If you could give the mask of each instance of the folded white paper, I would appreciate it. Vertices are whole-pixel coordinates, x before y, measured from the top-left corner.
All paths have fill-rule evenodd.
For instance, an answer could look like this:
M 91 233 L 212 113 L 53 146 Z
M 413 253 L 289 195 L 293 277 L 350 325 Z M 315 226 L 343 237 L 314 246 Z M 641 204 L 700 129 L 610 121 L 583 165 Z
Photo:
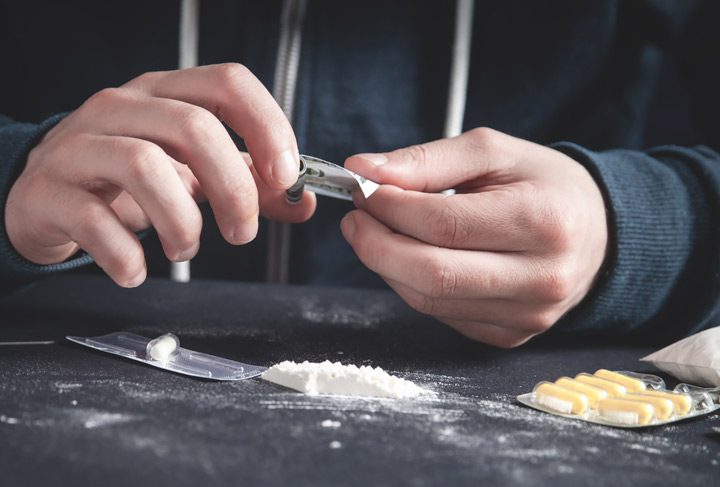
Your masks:
M 639 360 L 651 363 L 656 367 L 682 381 L 694 384 L 708 386 L 720 386 L 720 325 L 698 333 L 674 343 Z

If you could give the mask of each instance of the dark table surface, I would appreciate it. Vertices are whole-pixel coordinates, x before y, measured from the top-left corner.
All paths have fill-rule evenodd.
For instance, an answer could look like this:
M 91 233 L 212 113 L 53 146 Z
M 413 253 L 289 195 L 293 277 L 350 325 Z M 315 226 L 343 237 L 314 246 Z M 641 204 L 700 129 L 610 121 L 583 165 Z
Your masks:
M 669 485 L 717 485 L 720 471 L 720 439 L 718 414 L 640 431 L 615 429 L 538 413 L 515 402 L 516 395 L 530 390 L 537 381 L 601 368 L 648 371 L 648 366 L 636 361 L 652 348 L 573 340 L 535 342 L 516 350 L 502 351 L 472 343 L 433 320 L 413 312 L 390 292 L 272 286 L 206 281 L 179 284 L 153 279 L 134 291 L 116 288 L 106 277 L 68 276 L 48 279 L 0 301 L 0 341 L 55 340 L 51 345 L 0 345 L 0 485 L 8 485 L 410 485 Z M 151 336 L 174 331 L 184 347 L 267 366 L 282 360 L 338 361 L 378 366 L 438 392 L 436 397 L 414 400 L 305 396 L 256 379 L 236 382 L 219 382 L 191 379 L 65 342 L 64 335 L 95 335 L 123 330 Z

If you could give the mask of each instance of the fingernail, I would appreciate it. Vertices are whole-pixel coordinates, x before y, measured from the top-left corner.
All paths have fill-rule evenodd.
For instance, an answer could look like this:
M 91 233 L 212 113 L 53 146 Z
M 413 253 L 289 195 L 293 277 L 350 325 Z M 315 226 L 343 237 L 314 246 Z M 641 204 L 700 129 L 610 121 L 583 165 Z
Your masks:
M 258 230 L 258 226 L 255 219 L 252 219 L 236 225 L 231 234 L 231 243 L 238 245 L 246 244 L 256 238 Z
M 147 269 L 143 267 L 143 270 L 134 277 L 125 282 L 124 287 L 129 288 L 134 288 L 138 286 L 144 282 L 147 276 Z
M 358 157 L 368 161 L 375 166 L 379 166 L 384 164 L 389 160 L 384 154 L 380 153 L 363 153 L 365 154 L 360 154 L 356 157 Z
M 194 257 L 199 249 L 200 244 L 201 243 L 197 242 L 189 248 L 185 250 L 180 252 L 177 257 L 176 261 L 180 262 L 189 260 Z
M 355 232 L 355 226 L 354 217 L 351 215 L 347 215 L 342 219 L 341 224 L 341 229 L 344 235 L 347 240 L 352 240 Z
M 289 150 L 288 150 L 281 153 L 279 157 L 274 162 L 270 169 L 272 178 L 278 183 L 286 187 L 292 185 L 297 181 L 299 174 L 299 160 L 295 153 Z

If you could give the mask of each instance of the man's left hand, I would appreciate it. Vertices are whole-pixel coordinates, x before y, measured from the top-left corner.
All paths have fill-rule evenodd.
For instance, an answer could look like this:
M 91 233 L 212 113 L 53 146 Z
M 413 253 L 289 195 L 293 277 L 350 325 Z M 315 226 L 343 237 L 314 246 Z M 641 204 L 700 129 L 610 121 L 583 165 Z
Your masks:
M 590 174 L 580 164 L 560 152 L 483 127 L 458 136 L 381 154 L 359 154 L 348 159 L 345 167 L 383 185 L 367 201 L 356 191 L 355 202 L 358 208 L 342 219 L 342 232 L 364 265 L 378 274 L 413 308 L 443 321 L 470 338 L 504 348 L 515 347 L 548 329 L 587 295 L 604 261 L 608 239 L 606 215 L 602 194 Z M 455 195 L 440 194 L 440 190 L 455 188 Z

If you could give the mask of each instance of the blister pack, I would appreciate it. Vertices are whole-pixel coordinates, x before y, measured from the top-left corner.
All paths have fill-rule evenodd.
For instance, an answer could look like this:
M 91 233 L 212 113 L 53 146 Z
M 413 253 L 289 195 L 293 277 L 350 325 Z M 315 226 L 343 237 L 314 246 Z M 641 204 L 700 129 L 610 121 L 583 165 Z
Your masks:
M 175 335 L 168 333 L 152 339 L 124 331 L 101 336 L 90 337 L 66 336 L 68 340 L 84 346 L 144 363 L 162 369 L 185 375 L 207 379 L 226 381 L 241 380 L 258 376 L 268 368 L 243 363 L 212 355 L 180 347 L 179 339 Z
M 672 390 L 668 390 L 663 380 L 658 376 L 625 371 L 614 371 L 599 369 L 594 374 L 580 373 L 573 378 L 563 376 L 553 382 L 545 381 L 538 383 L 530 393 L 520 395 L 516 398 L 521 403 L 538 410 L 561 416 L 614 427 L 629 428 L 645 427 L 665 424 L 710 413 L 720 408 L 720 404 L 715 390 L 701 388 L 687 384 L 680 384 Z

